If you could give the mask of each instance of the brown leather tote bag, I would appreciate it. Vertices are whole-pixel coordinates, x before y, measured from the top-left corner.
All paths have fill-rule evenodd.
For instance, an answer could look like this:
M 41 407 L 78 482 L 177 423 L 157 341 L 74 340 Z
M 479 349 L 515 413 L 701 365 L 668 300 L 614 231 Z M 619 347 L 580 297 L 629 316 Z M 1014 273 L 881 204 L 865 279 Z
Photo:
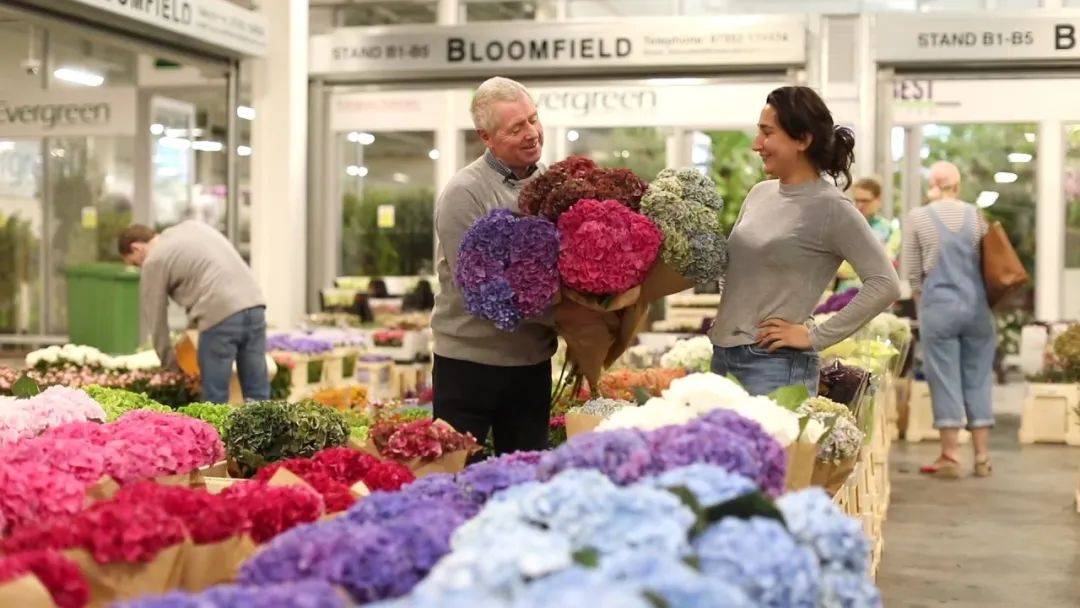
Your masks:
M 982 268 L 988 301 L 991 308 L 995 307 L 1009 295 L 1029 282 L 1030 278 L 1000 222 L 994 221 L 981 241 Z

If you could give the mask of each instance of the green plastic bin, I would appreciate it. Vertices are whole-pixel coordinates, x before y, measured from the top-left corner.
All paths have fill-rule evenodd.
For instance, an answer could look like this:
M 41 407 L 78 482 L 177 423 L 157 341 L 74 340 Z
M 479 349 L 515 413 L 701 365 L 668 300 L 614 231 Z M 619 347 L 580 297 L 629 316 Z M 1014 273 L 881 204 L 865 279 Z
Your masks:
M 140 344 L 139 273 L 137 268 L 118 263 L 98 262 L 69 266 L 66 271 L 68 303 L 68 327 L 69 339 L 72 343 L 93 346 L 109 354 L 128 354 L 134 352 Z

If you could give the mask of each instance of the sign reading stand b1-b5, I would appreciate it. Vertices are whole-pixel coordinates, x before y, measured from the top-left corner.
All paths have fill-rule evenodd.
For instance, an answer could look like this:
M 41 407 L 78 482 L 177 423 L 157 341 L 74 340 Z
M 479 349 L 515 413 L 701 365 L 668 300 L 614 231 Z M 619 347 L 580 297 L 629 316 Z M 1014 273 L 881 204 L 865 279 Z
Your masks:
M 929 63 L 954 61 L 967 62 L 986 62 L 1080 60 L 1080 13 L 1032 16 L 1027 13 L 988 16 L 984 14 L 939 16 L 923 14 L 916 16 L 890 14 L 887 18 L 878 17 L 876 25 L 876 55 L 880 63 Z

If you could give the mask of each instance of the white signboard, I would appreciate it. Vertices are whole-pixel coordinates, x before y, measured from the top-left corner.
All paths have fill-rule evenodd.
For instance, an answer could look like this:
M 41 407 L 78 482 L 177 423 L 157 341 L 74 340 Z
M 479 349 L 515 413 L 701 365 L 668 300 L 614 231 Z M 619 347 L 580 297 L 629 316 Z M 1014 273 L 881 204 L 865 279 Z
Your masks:
M 730 16 L 712 19 L 629 19 L 611 23 L 531 23 L 526 27 L 509 27 L 505 24 L 473 24 L 457 26 L 422 26 L 386 28 L 344 28 L 310 38 L 310 72 L 314 74 L 409 74 L 426 73 L 489 74 L 496 70 L 506 73 L 581 69 L 728 66 L 791 66 L 806 63 L 806 24 L 803 18 Z
M 997 123 L 1038 122 L 1045 119 L 1059 119 L 1065 121 L 1080 121 L 1080 81 L 1073 79 L 939 79 L 898 79 L 894 82 L 892 114 L 893 123 L 899 125 L 914 125 L 931 122 L 950 123 Z
M 88 136 L 95 135 L 134 135 L 135 131 L 136 90 L 132 87 L 104 88 L 17 92 L 11 91 L 0 93 L 0 138 L 11 137 Z
M 780 82 L 674 85 L 609 85 L 530 88 L 542 123 L 549 127 L 613 127 L 642 125 L 729 128 L 753 128 L 769 92 L 786 83 Z M 350 93 L 332 96 L 330 104 L 331 131 L 434 130 L 446 125 L 461 129 L 472 129 L 472 122 L 468 110 L 471 91 L 464 89 L 443 91 L 390 91 Z
M 877 60 L 883 63 L 936 63 L 952 61 L 987 61 L 991 62 L 1080 59 L 1080 13 L 1069 16 L 1036 16 L 1026 13 L 1014 15 L 996 15 L 990 18 L 984 14 L 939 16 L 930 14 L 908 15 L 892 14 L 878 16 L 875 37 Z
M 255 11 L 245 9 L 226 0 L 71 0 L 76 3 L 100 9 L 121 17 L 130 19 L 243 55 L 264 56 L 267 48 L 267 25 L 263 15 Z

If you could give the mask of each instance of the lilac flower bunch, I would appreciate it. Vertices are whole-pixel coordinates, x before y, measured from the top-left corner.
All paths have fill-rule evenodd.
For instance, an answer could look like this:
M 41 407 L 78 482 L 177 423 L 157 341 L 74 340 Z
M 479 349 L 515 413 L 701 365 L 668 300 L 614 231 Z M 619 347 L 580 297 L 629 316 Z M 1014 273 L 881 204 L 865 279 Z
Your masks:
M 841 569 L 857 575 L 865 575 L 868 570 L 870 547 L 858 521 L 846 516 L 820 488 L 811 488 L 788 494 L 777 500 L 777 505 L 783 514 L 790 532 L 801 545 L 812 550 L 820 561 L 823 567 Z
M 736 473 L 732 473 L 721 467 L 712 464 L 696 463 L 687 466 L 669 470 L 659 475 L 642 480 L 639 485 L 663 489 L 685 488 L 691 492 L 702 506 L 708 507 L 726 502 L 758 490 L 758 486 L 751 480 Z
M 424 577 L 437 560 L 448 552 L 450 535 L 466 518 L 461 514 L 432 503 L 428 509 L 379 523 L 355 523 L 346 519 L 299 527 L 277 537 L 242 567 L 239 579 L 240 583 L 256 585 L 285 581 L 320 580 L 344 587 L 355 601 L 368 602 L 405 595 Z
M 272 584 L 263 586 L 224 585 L 211 588 L 199 594 L 190 594 L 175 592 L 158 596 L 142 598 L 117 604 L 117 608 L 244 608 L 252 606 L 258 606 L 266 608 L 343 608 L 348 604 L 333 586 L 321 581 L 306 581 L 297 583 Z
M 853 300 L 859 294 L 859 288 L 855 287 L 832 295 L 816 308 L 813 313 L 814 315 L 832 313 L 838 312 Z
M 280 333 L 267 336 L 266 347 L 268 351 L 285 351 L 306 354 L 319 354 L 333 350 L 334 345 L 331 341 L 301 333 Z
M 754 606 L 808 608 L 815 608 L 821 589 L 821 569 L 817 559 L 810 550 L 798 544 L 781 523 L 775 520 L 758 517 L 742 519 L 730 517 L 720 520 L 694 541 L 694 548 L 703 573 L 736 586 L 752 600 Z
M 558 259 L 559 255 L 559 234 L 554 224 L 544 218 L 533 216 L 517 217 L 510 210 L 498 209 L 475 222 L 464 234 L 455 271 L 455 280 L 463 295 L 466 309 L 470 314 L 489 320 L 502 330 L 514 331 L 523 319 L 540 315 L 550 306 L 559 289 Z
M 657 471 L 657 459 L 659 455 L 655 454 L 646 434 L 635 429 L 621 429 L 605 432 L 587 433 L 573 437 L 560 447 L 543 455 L 539 464 L 539 479 L 549 479 L 566 469 L 596 469 L 618 484 L 629 484 Z
M 456 475 L 455 479 L 457 486 L 478 504 L 483 504 L 498 492 L 525 483 L 535 481 L 537 477 L 537 463 L 542 454 L 538 452 L 518 452 L 505 455 L 472 465 Z
M 750 479 L 766 493 L 774 497 L 780 495 L 785 487 L 787 456 L 780 444 L 756 423 L 730 410 L 716 409 L 684 425 L 663 427 L 648 433 L 648 442 L 655 457 L 655 471 L 663 471 L 697 463 L 713 464 Z

